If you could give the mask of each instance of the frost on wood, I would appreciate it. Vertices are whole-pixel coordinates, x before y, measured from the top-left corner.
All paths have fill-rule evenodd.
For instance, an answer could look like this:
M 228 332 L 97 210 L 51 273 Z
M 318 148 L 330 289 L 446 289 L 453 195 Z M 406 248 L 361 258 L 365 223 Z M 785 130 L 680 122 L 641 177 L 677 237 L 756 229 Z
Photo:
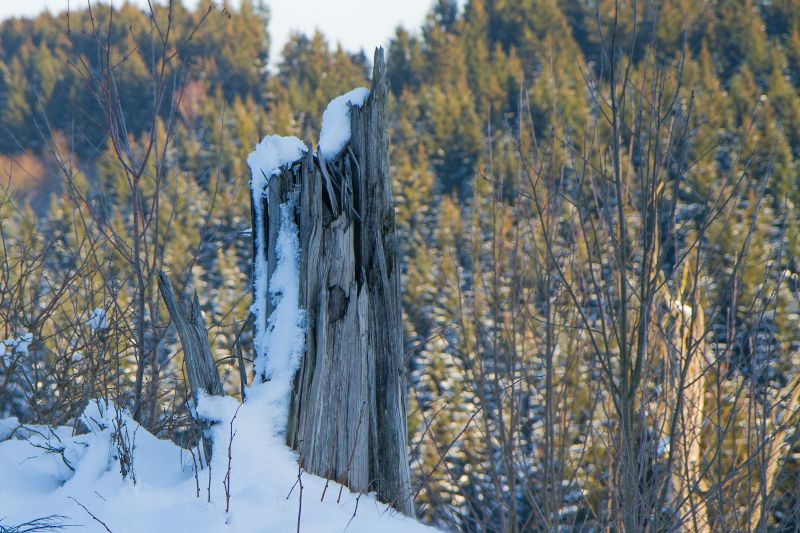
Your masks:
M 290 200 L 280 205 L 280 223 L 275 250 L 277 264 L 269 279 L 269 294 L 274 309 L 263 330 L 258 332 L 257 342 L 263 349 L 257 355 L 254 365 L 254 372 L 265 381 L 280 380 L 288 385 L 297 368 L 304 340 L 303 315 L 298 305 L 299 289 L 299 247 L 297 229 L 292 216 L 293 202 Z
M 306 145 L 297 138 L 272 135 L 264 138 L 247 159 L 251 172 L 251 192 L 254 248 L 253 283 L 254 300 L 250 310 L 254 316 L 254 372 L 257 377 L 250 395 L 258 394 L 268 407 L 273 429 L 281 434 L 285 431 L 292 377 L 297 367 L 304 342 L 303 314 L 299 306 L 299 277 L 298 266 L 299 254 L 298 231 L 293 217 L 294 199 L 290 190 L 278 194 L 269 186 L 272 181 L 291 169 L 308 151 Z
M 277 262 L 277 253 L 269 254 L 265 245 L 266 241 L 273 242 L 270 234 L 266 214 L 269 203 L 269 181 L 272 177 L 280 174 L 282 168 L 286 168 L 297 162 L 308 151 L 306 145 L 296 137 L 283 137 L 276 135 L 271 135 L 264 138 L 249 156 L 247 161 L 251 171 L 251 179 L 250 183 L 252 206 L 254 255 L 253 278 L 254 301 L 251 310 L 254 317 L 255 330 L 254 343 L 256 360 L 255 369 L 262 379 L 266 379 L 268 344 L 268 318 L 273 309 L 274 300 L 280 300 L 279 289 L 270 290 L 270 274 L 274 272 L 276 265 L 269 265 L 269 255 Z M 281 251 L 281 257 L 288 261 L 296 262 L 297 250 L 296 244 L 294 250 L 288 250 L 285 245 Z M 292 232 L 288 223 L 285 232 Z M 277 207 L 281 203 L 279 200 L 272 204 Z M 288 236 L 281 241 L 286 244 Z M 277 279 L 277 284 L 285 280 Z
M 414 513 L 409 481 L 398 252 L 389 174 L 388 141 L 385 118 L 387 93 L 383 50 L 376 51 L 371 90 L 357 89 L 333 100 L 325 112 L 318 153 L 311 153 L 303 147 L 283 158 L 267 155 L 266 148 L 292 142 L 268 136 L 248 159 L 253 177 L 252 182 L 254 257 L 254 313 L 256 320 L 256 372 L 263 378 L 289 384 L 278 372 L 289 370 L 293 376 L 286 432 L 287 443 L 299 451 L 302 465 L 309 472 L 333 479 L 361 492 L 377 492 L 379 497 L 410 516 Z M 293 260 L 297 262 L 292 271 L 299 274 L 295 280 L 284 271 Z M 295 235 L 299 253 L 286 244 Z M 303 325 L 304 343 L 295 336 Z M 295 373 L 295 355 L 301 355 L 299 367 Z M 291 352 L 290 346 L 303 348 L 296 354 Z M 267 389 L 280 390 L 276 383 Z

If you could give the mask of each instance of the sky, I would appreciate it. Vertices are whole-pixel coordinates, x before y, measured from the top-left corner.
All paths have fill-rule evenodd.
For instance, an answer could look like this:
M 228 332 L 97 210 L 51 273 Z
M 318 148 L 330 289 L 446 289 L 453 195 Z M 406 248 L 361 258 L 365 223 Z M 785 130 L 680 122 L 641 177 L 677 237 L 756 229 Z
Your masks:
M 352 51 L 364 49 L 369 57 L 376 46 L 385 45 L 398 25 L 416 31 L 421 25 L 434 0 L 267 0 L 272 14 L 269 30 L 272 39 L 271 60 L 273 64 L 292 31 L 299 31 L 309 34 L 318 28 L 333 43 L 339 43 L 346 49 Z M 15 16 L 34 16 L 46 8 L 54 13 L 66 10 L 68 0 L 0 0 L 0 19 Z M 86 0 L 69 0 L 72 8 L 86 6 Z M 147 6 L 146 0 L 133 0 L 138 4 Z M 195 5 L 198 0 L 183 0 L 190 5 Z M 120 5 L 122 1 L 116 0 L 115 4 Z

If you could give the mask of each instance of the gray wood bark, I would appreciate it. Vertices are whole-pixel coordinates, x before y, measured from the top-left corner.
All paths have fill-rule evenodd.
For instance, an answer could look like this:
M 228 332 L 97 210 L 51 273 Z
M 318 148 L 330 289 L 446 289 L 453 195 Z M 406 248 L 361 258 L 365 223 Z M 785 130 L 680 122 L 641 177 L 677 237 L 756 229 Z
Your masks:
M 188 382 L 192 398 L 196 405 L 200 394 L 223 396 L 223 387 L 212 354 L 204 321 L 196 291 L 187 309 L 177 298 L 171 282 L 165 274 L 159 271 L 157 277 L 160 292 L 169 314 L 179 336 L 183 350 Z M 203 430 L 204 452 L 208 461 L 211 457 L 211 443 L 209 425 L 206 421 L 198 420 Z
M 305 470 L 338 481 L 359 492 L 377 492 L 380 498 L 409 516 L 415 515 L 409 479 L 406 416 L 406 375 L 403 351 L 399 256 L 390 183 L 386 118 L 387 80 L 382 48 L 375 53 L 371 92 L 364 105 L 351 107 L 351 140 L 331 162 L 308 152 L 305 158 L 269 178 L 267 198 L 254 198 L 263 207 L 269 280 L 278 264 L 275 249 L 280 223 L 280 205 L 292 201 L 300 241 L 300 305 L 308 317 L 305 351 L 293 385 L 287 431 L 287 443 L 299 451 Z

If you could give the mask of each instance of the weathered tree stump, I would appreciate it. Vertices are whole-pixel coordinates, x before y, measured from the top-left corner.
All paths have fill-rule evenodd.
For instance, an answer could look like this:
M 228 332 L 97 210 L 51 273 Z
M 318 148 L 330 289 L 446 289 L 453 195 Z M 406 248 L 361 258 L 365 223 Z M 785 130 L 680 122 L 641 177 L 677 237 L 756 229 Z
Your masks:
M 335 480 L 361 492 L 376 491 L 380 498 L 407 515 L 415 514 L 409 480 L 406 415 L 406 381 L 402 342 L 402 322 L 400 292 L 400 269 L 389 170 L 386 112 L 387 85 L 383 49 L 375 52 L 371 92 L 363 105 L 350 107 L 351 138 L 335 157 L 306 152 L 302 158 L 269 177 L 265 172 L 266 193 L 253 192 L 253 233 L 256 262 L 260 251 L 266 251 L 267 279 L 271 279 L 278 262 L 275 251 L 281 223 L 281 205 L 291 204 L 300 242 L 300 305 L 306 314 L 306 341 L 301 363 L 294 380 L 286 433 L 287 443 L 299 451 L 303 467 L 309 472 Z M 269 296 L 261 294 L 268 304 L 267 316 L 272 312 Z M 256 329 L 269 327 L 265 322 L 256 320 Z M 257 228 L 260 217 L 264 227 Z

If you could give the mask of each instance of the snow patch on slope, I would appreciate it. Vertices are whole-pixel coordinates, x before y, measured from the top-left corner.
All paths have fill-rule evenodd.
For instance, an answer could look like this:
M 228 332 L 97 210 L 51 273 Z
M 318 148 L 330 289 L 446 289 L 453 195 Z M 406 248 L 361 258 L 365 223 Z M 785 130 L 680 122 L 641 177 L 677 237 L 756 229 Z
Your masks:
M 11 526 L 44 516 L 61 515 L 63 524 L 76 526 L 81 531 L 106 532 L 78 505 L 78 501 L 114 531 L 275 532 L 296 531 L 299 516 L 301 532 L 423 532 L 432 530 L 403 516 L 368 495 L 360 496 L 344 487 L 339 502 L 340 485 L 300 471 L 297 455 L 284 444 L 283 439 L 270 422 L 276 414 L 269 398 L 269 382 L 253 386 L 244 405 L 231 397 L 200 397 L 197 407 L 198 414 L 218 422 L 212 427 L 214 450 L 211 466 L 195 471 L 191 453 L 169 441 L 160 440 L 134 422 L 127 411 L 117 409 L 111 402 L 91 400 L 82 417 L 89 431 L 75 436 L 71 427 L 47 428 L 38 426 L 16 431 L 9 440 L 0 441 L 0 526 Z M 122 480 L 116 435 L 121 428 L 131 438 L 135 479 Z M 15 419 L 0 420 L 0 427 L 6 435 L 19 426 Z M 224 480 L 230 479 L 229 512 L 225 513 L 226 499 Z
M 350 108 L 354 106 L 362 107 L 369 94 L 369 89 L 360 87 L 336 98 L 329 103 L 322 116 L 322 125 L 318 147 L 318 152 L 326 161 L 330 161 L 338 155 L 350 139 L 351 131 Z

